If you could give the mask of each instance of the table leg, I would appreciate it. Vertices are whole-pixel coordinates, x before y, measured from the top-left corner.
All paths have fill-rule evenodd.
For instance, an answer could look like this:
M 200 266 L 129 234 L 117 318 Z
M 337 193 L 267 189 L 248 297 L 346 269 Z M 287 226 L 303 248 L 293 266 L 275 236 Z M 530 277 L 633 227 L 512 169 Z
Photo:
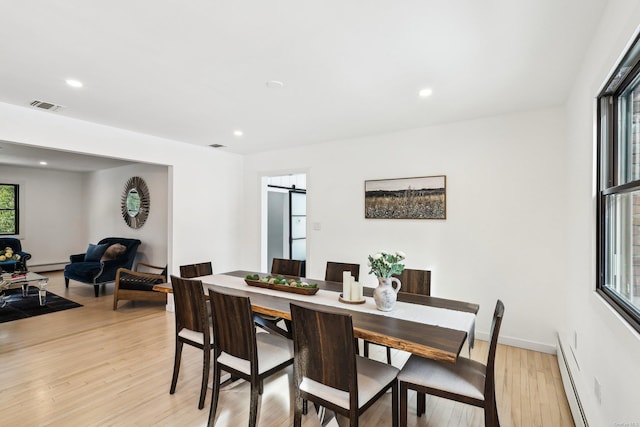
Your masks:
M 46 288 L 48 284 L 48 279 L 43 279 L 39 281 L 39 302 L 40 306 L 44 306 L 46 303 Z

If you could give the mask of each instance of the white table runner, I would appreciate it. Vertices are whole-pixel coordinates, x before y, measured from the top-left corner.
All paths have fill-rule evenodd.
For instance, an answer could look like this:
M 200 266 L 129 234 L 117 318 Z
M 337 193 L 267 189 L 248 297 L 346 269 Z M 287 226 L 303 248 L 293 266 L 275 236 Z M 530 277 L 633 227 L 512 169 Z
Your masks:
M 311 302 L 317 304 L 335 307 L 340 307 L 355 311 L 364 312 L 376 315 L 384 316 L 467 332 L 469 347 L 473 348 L 475 333 L 475 314 L 471 313 L 398 301 L 391 312 L 385 312 L 378 310 L 372 297 L 365 297 L 366 302 L 362 304 L 346 304 L 338 301 L 338 293 L 321 289 L 313 296 L 291 293 L 285 293 L 287 299 Z M 269 295 L 283 297 L 282 291 L 250 286 L 240 277 L 222 274 L 198 277 L 203 283 Z

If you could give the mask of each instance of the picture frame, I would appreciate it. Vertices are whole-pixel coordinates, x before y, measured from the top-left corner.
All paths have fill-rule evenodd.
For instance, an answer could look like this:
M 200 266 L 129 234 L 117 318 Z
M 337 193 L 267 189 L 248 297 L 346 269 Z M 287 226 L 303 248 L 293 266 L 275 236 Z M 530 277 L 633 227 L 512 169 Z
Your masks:
M 432 176 L 371 180 L 365 180 L 365 219 L 446 219 L 446 175 L 441 175 Z

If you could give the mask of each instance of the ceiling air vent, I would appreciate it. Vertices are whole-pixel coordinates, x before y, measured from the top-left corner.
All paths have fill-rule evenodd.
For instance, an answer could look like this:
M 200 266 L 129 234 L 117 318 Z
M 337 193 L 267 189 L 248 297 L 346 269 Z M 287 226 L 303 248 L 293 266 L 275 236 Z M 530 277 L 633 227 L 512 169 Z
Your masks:
M 50 103 L 42 101 L 34 100 L 29 104 L 33 107 L 50 111 L 57 111 L 63 108 L 63 106 Z
M 222 148 L 226 146 L 219 144 L 212 144 L 208 146 L 211 146 L 209 147 L 216 148 Z

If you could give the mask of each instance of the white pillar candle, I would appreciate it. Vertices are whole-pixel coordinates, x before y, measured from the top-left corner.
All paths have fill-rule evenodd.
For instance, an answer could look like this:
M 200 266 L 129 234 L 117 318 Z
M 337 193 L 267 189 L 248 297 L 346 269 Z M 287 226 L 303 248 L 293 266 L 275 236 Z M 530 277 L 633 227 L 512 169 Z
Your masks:
M 363 291 L 362 286 L 357 280 L 356 282 L 354 277 L 353 280 L 351 288 L 351 292 L 352 300 L 357 301 L 361 301 L 363 298 Z
M 351 285 L 352 277 L 350 273 L 350 271 L 344 271 L 343 274 L 343 294 L 342 298 L 345 300 L 351 300 Z

